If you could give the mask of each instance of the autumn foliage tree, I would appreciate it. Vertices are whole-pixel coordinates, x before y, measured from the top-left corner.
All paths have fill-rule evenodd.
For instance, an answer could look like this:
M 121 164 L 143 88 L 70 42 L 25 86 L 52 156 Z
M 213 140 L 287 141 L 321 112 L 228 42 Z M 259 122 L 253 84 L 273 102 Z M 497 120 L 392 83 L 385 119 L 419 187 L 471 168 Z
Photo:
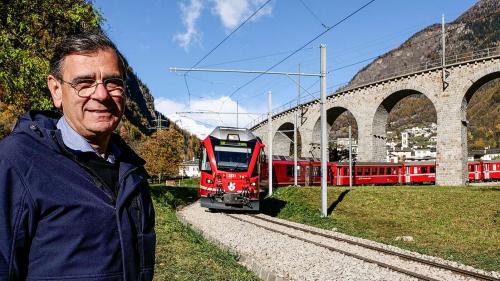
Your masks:
M 149 174 L 154 177 L 158 177 L 161 179 L 165 177 L 174 177 L 178 175 L 179 164 L 182 160 L 184 141 L 183 135 L 178 131 L 172 128 L 164 130 L 159 130 L 150 137 L 146 138 L 139 146 L 139 154 L 146 162 L 145 167 Z

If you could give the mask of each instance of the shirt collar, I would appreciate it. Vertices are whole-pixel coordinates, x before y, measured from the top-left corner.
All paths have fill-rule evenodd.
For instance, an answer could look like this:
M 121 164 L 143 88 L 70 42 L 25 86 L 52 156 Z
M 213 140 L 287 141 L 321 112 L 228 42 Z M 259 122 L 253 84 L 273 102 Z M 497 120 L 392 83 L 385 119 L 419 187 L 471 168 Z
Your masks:
M 63 116 L 59 120 L 56 126 L 61 132 L 62 139 L 65 145 L 70 149 L 76 152 L 92 152 L 101 157 L 99 153 L 89 144 L 87 140 L 75 131 L 67 122 Z M 109 150 L 107 161 L 114 164 L 116 162 L 116 158 L 119 156 L 120 152 L 119 148 L 110 140 L 108 148 Z

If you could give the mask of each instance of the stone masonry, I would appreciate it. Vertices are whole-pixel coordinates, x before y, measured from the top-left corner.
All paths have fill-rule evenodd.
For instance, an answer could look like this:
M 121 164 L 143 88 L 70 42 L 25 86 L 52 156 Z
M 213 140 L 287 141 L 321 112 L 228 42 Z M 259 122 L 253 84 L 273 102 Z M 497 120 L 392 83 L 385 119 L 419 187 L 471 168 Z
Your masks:
M 348 110 L 355 118 L 358 128 L 358 161 L 385 161 L 386 124 L 388 115 L 394 106 L 402 99 L 412 94 L 421 94 L 427 97 L 433 105 L 437 114 L 437 138 L 436 181 L 437 185 L 462 185 L 466 183 L 467 177 L 467 128 L 466 111 L 467 105 L 476 90 L 489 81 L 500 77 L 500 54 L 495 56 L 448 65 L 446 69 L 449 74 L 446 80 L 448 84 L 444 89 L 441 74 L 441 68 L 437 68 L 400 76 L 332 94 L 328 96 L 326 104 L 328 129 L 342 112 Z M 302 119 L 306 121 L 298 128 L 302 152 L 302 157 L 320 157 L 320 105 L 318 99 L 302 106 L 307 110 Z M 273 116 L 272 132 L 273 138 L 273 155 L 290 155 L 290 145 L 293 145 L 293 127 L 295 115 L 298 110 L 294 108 Z M 268 129 L 267 120 L 251 128 L 255 134 L 263 139 L 264 143 L 268 143 Z

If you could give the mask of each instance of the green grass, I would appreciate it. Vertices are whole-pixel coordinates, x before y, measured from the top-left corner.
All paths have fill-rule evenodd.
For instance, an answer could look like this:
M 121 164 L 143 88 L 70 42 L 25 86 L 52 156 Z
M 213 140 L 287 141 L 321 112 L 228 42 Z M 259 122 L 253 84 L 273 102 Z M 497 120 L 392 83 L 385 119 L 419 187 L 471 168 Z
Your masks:
M 487 270 L 500 271 L 500 187 L 438 187 L 434 186 L 400 187 L 380 187 L 328 188 L 329 217 L 320 218 L 320 187 L 306 187 L 298 188 L 288 187 L 278 189 L 274 195 L 265 199 L 263 212 L 282 218 L 327 229 L 336 229 L 341 232 L 373 240 L 426 254 L 437 256 Z M 396 241 L 396 236 L 412 236 L 415 240 L 410 242 Z
M 202 236 L 178 221 L 175 214 L 175 207 L 194 202 L 197 197 L 198 188 L 188 187 L 166 187 L 163 185 L 152 185 L 152 193 L 156 215 L 156 227 L 157 239 L 155 273 L 154 280 L 194 280 L 198 281 L 211 280 L 260 280 L 253 274 L 237 263 L 236 258 L 227 251 L 222 250 L 205 240 Z

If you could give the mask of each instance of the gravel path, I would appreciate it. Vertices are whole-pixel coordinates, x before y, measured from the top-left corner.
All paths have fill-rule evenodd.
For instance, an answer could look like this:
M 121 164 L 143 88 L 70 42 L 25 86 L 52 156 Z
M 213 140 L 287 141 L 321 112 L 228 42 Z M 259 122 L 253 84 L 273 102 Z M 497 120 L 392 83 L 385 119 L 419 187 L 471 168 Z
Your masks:
M 230 250 L 240 257 L 240 262 L 265 280 L 417 280 L 409 276 L 369 263 L 305 242 L 263 229 L 257 226 L 231 218 L 223 213 L 211 213 L 200 207 L 198 202 L 178 211 L 178 218 L 189 224 L 202 233 L 205 237 Z M 313 237 L 296 230 L 293 234 L 348 251 L 374 259 L 400 266 L 408 270 L 414 270 L 439 280 L 474 280 L 450 274 L 442 270 L 431 269 L 427 266 L 422 265 L 377 253 L 341 242 L 335 242 L 330 239 Z M 374 245 L 422 257 L 422 255 L 406 251 L 378 243 L 345 235 L 335 232 L 300 225 L 301 227 L 358 241 L 367 242 Z M 279 230 L 287 229 L 282 227 L 240 214 L 240 218 Z M 433 260 L 456 265 L 456 263 L 444 261 L 438 258 L 428 257 Z M 462 266 L 470 271 L 470 267 Z M 496 277 L 500 278 L 497 273 Z

